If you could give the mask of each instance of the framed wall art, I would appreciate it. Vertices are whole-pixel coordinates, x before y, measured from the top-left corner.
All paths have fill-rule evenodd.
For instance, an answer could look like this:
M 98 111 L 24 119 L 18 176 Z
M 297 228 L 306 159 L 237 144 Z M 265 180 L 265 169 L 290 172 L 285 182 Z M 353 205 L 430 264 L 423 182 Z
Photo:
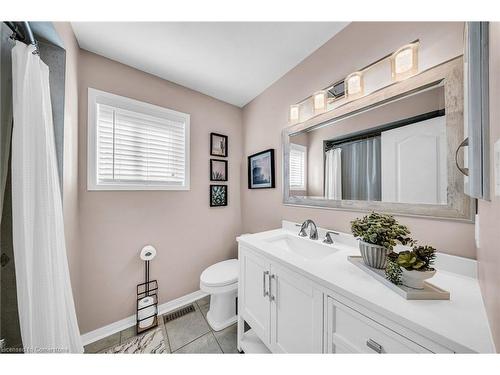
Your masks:
M 248 156 L 248 189 L 256 189 L 275 188 L 275 172 L 274 149 L 270 149 Z
M 228 162 L 225 160 L 210 159 L 210 181 L 228 181 Z
M 210 156 L 227 157 L 228 155 L 228 138 L 227 136 L 215 133 L 210 133 Z
M 227 206 L 227 185 L 210 185 L 210 207 L 214 207 Z

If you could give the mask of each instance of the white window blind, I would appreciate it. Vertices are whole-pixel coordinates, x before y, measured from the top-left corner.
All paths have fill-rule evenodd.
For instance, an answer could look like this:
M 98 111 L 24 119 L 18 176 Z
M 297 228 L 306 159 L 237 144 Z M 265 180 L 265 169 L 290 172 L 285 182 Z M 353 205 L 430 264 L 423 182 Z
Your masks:
M 301 145 L 295 144 L 290 144 L 290 187 L 291 190 L 305 190 L 306 180 L 306 159 L 307 151 L 306 147 Z
M 184 190 L 189 188 L 188 144 L 188 121 L 182 116 L 178 116 L 172 111 L 144 103 L 137 102 L 133 105 L 126 105 L 131 99 L 118 97 L 126 101 L 100 100 L 98 95 L 95 102 L 88 105 L 94 105 L 95 111 L 95 144 L 93 148 L 95 155 L 95 171 L 91 172 L 95 180 L 92 185 L 94 189 L 118 190 L 122 189 L 135 190 L 165 189 L 174 190 Z M 137 103 L 141 103 L 141 108 L 137 107 Z M 151 112 L 146 111 L 150 105 Z

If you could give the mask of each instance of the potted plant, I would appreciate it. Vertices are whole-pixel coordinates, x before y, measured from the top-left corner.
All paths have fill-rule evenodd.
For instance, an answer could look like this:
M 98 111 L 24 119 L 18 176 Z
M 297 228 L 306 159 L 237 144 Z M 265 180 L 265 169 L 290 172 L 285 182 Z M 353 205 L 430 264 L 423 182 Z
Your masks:
M 432 266 L 434 262 L 436 249 L 430 246 L 416 246 L 410 251 L 403 251 L 398 254 L 396 253 L 389 254 L 389 260 L 386 269 L 386 277 L 392 282 L 396 284 L 401 284 L 416 289 L 423 289 L 425 280 L 433 277 L 436 271 Z
M 369 266 L 374 268 L 385 269 L 387 262 L 387 255 L 393 251 L 393 247 L 399 243 L 403 245 L 413 245 L 414 241 L 411 238 L 409 229 L 405 226 L 398 223 L 393 216 L 389 215 L 373 212 L 360 219 L 358 218 L 351 222 L 351 227 L 353 235 L 359 239 L 359 248 L 364 261 Z

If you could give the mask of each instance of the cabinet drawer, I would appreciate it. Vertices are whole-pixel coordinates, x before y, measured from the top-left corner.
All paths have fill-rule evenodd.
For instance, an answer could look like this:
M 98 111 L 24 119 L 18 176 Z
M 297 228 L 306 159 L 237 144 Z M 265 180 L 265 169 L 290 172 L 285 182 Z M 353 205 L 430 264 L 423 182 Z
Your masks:
M 431 353 L 429 350 L 402 336 L 345 305 L 329 297 L 329 320 L 328 324 L 329 328 L 329 339 L 332 343 L 331 351 L 339 353 L 351 352 L 352 353 Z

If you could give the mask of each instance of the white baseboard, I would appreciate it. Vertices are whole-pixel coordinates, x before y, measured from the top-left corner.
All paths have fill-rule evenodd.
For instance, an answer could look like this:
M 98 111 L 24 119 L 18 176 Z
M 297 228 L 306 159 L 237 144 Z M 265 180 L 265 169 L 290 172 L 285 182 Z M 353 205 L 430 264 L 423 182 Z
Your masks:
M 136 314 L 128 317 L 95 330 L 81 335 L 82 344 L 87 345 L 120 331 L 135 325 L 136 323 Z M 194 292 L 162 304 L 158 306 L 158 315 L 162 315 L 176 309 L 193 302 L 208 295 L 208 294 L 200 290 Z
M 208 295 L 208 293 L 199 290 L 192 293 L 182 296 L 178 298 L 165 303 L 158 306 L 158 315 L 162 315 L 169 312 L 191 303 Z M 135 321 L 135 314 L 134 319 Z

